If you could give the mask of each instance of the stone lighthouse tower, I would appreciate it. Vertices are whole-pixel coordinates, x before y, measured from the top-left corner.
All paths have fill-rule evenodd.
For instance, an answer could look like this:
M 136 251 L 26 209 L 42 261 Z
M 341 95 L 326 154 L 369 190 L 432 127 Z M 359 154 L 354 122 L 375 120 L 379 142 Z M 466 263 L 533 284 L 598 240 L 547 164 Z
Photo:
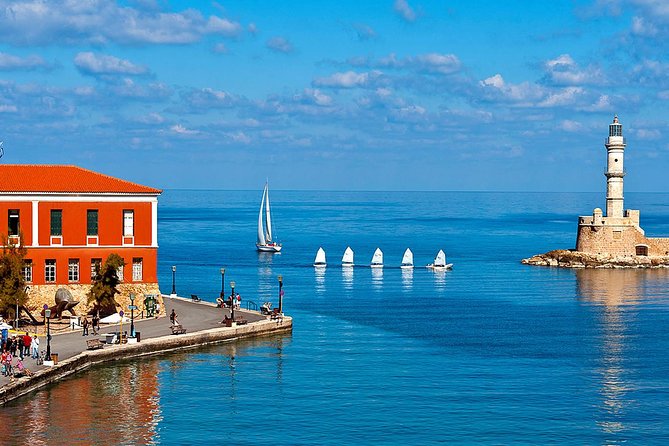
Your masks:
M 626 145 L 622 132 L 622 124 L 620 124 L 617 116 L 615 116 L 612 123 L 609 126 L 609 135 L 606 141 L 605 146 L 607 150 L 607 170 L 605 174 L 607 178 L 606 211 L 606 217 L 611 218 L 622 218 L 624 205 L 623 200 L 623 178 L 625 174 L 623 167 L 624 163 L 624 150 Z

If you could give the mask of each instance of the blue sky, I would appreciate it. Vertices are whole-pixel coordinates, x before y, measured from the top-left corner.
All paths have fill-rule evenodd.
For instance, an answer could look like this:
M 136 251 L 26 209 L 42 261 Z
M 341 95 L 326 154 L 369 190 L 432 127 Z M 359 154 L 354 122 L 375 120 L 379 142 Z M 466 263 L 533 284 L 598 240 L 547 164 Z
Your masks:
M 0 140 L 4 140 L 4 163 L 73 164 L 161 188 L 259 189 L 268 177 L 274 189 L 419 190 L 604 191 L 605 139 L 613 114 L 619 114 L 627 140 L 625 189 L 629 191 L 669 191 L 665 178 L 669 162 L 669 146 L 666 141 L 669 116 L 669 2 L 661 0 L 487 1 L 466 0 L 290 1 L 278 2 L 247 0 L 208 2 L 145 0 L 0 1 Z

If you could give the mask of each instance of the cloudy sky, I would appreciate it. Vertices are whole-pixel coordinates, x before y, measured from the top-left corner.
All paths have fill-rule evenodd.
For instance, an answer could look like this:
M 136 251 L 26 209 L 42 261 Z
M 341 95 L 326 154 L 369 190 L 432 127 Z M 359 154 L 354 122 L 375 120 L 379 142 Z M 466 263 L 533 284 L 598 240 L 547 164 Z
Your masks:
M 669 163 L 669 2 L 662 0 L 495 0 L 235 1 L 108 0 L 0 1 L 0 135 L 5 152 L 2 163 L 73 164 L 161 188 L 259 189 L 268 177 L 274 189 L 604 191 L 605 150 L 603 144 L 614 113 L 619 115 L 627 138 L 626 191 L 669 191 L 665 177 Z

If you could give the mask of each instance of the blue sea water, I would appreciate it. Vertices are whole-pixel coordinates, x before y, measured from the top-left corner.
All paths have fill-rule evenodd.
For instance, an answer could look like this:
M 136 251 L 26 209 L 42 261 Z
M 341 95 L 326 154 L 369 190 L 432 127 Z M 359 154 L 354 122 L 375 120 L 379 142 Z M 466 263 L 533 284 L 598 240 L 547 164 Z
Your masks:
M 176 288 L 180 295 L 196 294 L 212 302 L 221 290 L 220 267 L 225 267 L 225 288 L 232 279 L 245 302 L 278 301 L 278 274 L 284 276 L 284 310 L 295 318 L 293 334 L 262 338 L 95 368 L 0 409 L 0 438 L 54 444 L 67 435 L 68 444 L 422 444 L 463 443 L 660 444 L 669 440 L 669 270 L 568 270 L 520 265 L 519 259 L 557 248 L 574 248 L 577 217 L 604 205 L 602 193 L 328 192 L 271 191 L 275 231 L 285 248 L 280 255 L 258 254 L 254 249 L 260 191 L 165 191 L 159 202 L 159 278 L 162 291 L 168 294 L 172 286 L 171 265 L 177 265 Z M 641 223 L 649 236 L 669 236 L 669 194 L 626 194 L 626 207 L 641 210 Z M 423 268 L 443 248 L 455 269 L 441 274 Z M 351 273 L 338 266 L 345 247 L 352 246 L 357 266 Z M 407 272 L 397 268 L 406 247 L 413 249 L 417 268 Z M 367 267 L 376 246 L 384 251 L 386 268 L 378 272 Z M 327 251 L 329 267 L 317 272 L 311 265 L 319 245 Z M 23 419 L 33 420 L 27 433 L 17 425 Z

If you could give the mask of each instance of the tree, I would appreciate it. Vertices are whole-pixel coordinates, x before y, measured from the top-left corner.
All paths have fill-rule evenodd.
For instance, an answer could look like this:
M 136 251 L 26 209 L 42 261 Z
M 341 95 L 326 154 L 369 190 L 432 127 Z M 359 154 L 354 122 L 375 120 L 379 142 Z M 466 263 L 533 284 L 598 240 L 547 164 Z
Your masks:
M 120 306 L 115 299 L 115 295 L 120 293 L 117 287 L 120 282 L 117 271 L 121 267 L 125 265 L 124 261 L 117 253 L 112 253 L 107 258 L 103 264 L 96 271 L 96 275 L 93 281 L 93 284 L 88 296 L 88 304 L 93 303 L 93 312 L 98 312 L 103 317 L 116 312 L 116 307 Z
M 28 296 L 25 290 L 25 281 L 23 273 L 24 261 L 27 250 L 23 245 L 23 237 L 21 233 L 19 236 L 19 242 L 17 245 L 9 243 L 9 237 L 3 233 L 0 237 L 0 242 L 2 245 L 2 252 L 0 256 L 0 313 L 12 318 L 16 318 L 16 307 L 26 305 L 28 300 Z

